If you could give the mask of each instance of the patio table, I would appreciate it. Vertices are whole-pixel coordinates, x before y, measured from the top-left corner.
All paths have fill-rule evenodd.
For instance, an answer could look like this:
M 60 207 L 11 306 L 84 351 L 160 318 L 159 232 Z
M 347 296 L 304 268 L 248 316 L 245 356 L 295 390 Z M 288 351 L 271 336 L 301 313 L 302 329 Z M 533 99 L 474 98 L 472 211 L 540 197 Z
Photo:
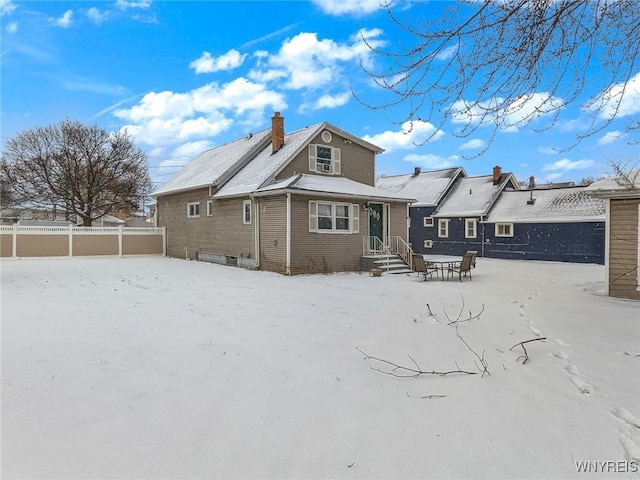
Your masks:
M 445 279 L 445 272 L 448 272 L 454 268 L 460 266 L 461 260 L 453 259 L 446 259 L 438 258 L 434 259 L 429 258 L 424 261 L 434 266 L 437 274 L 437 272 L 440 272 L 441 280 L 444 281 Z

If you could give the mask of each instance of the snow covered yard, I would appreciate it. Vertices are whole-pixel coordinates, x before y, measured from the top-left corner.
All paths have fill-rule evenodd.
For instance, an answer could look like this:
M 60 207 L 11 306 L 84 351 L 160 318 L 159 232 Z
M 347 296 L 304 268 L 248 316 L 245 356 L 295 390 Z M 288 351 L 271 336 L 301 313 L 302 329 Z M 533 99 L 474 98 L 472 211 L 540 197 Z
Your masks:
M 615 478 L 637 477 L 640 445 L 640 304 L 603 296 L 603 266 L 479 259 L 472 281 L 422 282 L 415 276 L 344 274 L 290 277 L 175 259 L 120 258 L 2 260 L 2 478 L 584 478 L 575 462 L 615 462 L 615 466 L 590 463 L 584 468 L 627 471 Z M 411 367 L 410 355 L 423 370 L 477 370 L 478 360 L 447 323 L 481 312 L 480 318 L 458 322 L 458 332 L 474 351 L 486 359 L 490 375 L 452 375 L 397 378 L 369 368 L 386 368 L 355 350 Z M 542 336 L 548 340 L 526 343 L 529 361 L 522 365 L 523 348 L 511 346 Z

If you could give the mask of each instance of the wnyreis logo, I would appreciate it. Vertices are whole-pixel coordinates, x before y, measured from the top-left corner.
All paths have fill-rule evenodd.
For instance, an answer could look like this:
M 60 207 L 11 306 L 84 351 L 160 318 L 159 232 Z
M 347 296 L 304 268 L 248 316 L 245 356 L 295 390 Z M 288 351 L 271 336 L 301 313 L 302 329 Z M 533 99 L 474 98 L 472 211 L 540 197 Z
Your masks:
M 635 459 L 631 461 L 575 461 L 577 472 L 582 473 L 635 473 L 639 471 L 638 463 Z

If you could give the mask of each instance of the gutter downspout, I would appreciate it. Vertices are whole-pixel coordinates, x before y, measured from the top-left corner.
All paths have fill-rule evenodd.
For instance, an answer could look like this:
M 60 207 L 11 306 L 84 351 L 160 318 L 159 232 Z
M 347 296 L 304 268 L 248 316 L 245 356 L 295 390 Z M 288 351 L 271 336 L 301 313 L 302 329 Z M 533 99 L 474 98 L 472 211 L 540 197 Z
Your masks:
M 480 217 L 481 221 L 482 228 L 481 243 L 481 258 L 484 258 L 485 240 L 485 225 L 483 217 L 482 216 Z
M 291 276 L 291 193 L 287 193 L 286 198 L 286 261 L 286 274 Z
M 259 269 L 260 265 L 260 221 L 259 214 L 260 210 L 259 205 L 259 200 L 256 200 L 253 196 L 249 196 L 255 209 L 254 222 L 255 220 L 254 231 L 254 254 L 256 262 L 256 269 Z

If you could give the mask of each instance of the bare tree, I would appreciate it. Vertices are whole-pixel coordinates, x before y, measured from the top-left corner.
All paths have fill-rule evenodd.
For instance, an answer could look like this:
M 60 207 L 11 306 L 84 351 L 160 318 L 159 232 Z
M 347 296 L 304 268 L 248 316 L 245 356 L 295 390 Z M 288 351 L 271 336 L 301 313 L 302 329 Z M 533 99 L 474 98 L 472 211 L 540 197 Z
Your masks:
M 596 91 L 581 107 L 590 117 L 590 125 L 564 148 L 570 148 L 586 137 L 603 129 L 616 118 L 624 115 L 622 99 L 628 94 L 629 81 L 638 73 L 638 58 L 640 47 L 640 2 L 636 0 L 496 0 L 451 2 L 435 19 L 423 19 L 420 8 L 429 9 L 432 16 L 439 7 L 437 1 L 408 9 L 392 8 L 398 3 L 391 0 L 380 0 L 398 29 L 393 46 L 380 48 L 368 43 L 373 52 L 388 60 L 379 70 L 363 66 L 374 81 L 391 95 L 389 100 L 370 102 L 354 93 L 364 104 L 373 109 L 402 108 L 400 122 L 429 121 L 436 126 L 433 136 L 447 119 L 460 126 L 452 134 L 466 138 L 482 125 L 492 125 L 491 140 L 499 129 L 521 128 L 528 125 L 537 130 L 547 129 L 556 124 L 561 110 L 570 104 L 582 102 L 584 93 Z M 638 133 L 640 123 L 632 118 L 628 129 Z
M 76 121 L 66 120 L 54 125 L 34 128 L 21 132 L 7 142 L 0 164 L 0 177 L 7 192 L 5 196 L 24 207 L 52 209 L 59 209 L 79 217 L 85 226 L 90 226 L 94 220 L 116 211 L 133 212 L 152 189 L 148 169 L 146 155 L 136 147 L 133 138 L 125 132 L 109 133 L 96 125 L 88 126 Z

